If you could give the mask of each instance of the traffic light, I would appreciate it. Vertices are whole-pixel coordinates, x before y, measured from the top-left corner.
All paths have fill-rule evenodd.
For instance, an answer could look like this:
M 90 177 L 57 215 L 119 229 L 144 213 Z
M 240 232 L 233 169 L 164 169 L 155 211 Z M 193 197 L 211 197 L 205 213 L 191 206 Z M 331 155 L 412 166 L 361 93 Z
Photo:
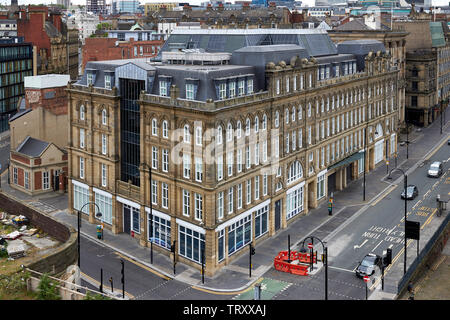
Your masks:
M 175 253 L 176 248 L 175 247 L 175 242 L 171 245 L 170 250 L 172 253 Z
M 333 200 L 334 199 L 330 198 L 328 204 L 328 209 L 329 215 L 332 215 L 332 206 Z
M 386 257 L 385 258 L 384 257 L 385 263 L 383 264 L 388 265 L 392 263 L 392 249 L 388 248 L 386 253 Z
M 250 251 L 251 255 L 255 255 L 255 249 L 251 244 L 250 246 Z
M 124 262 L 125 261 L 121 260 L 120 259 L 122 267 L 121 270 L 121 277 L 122 275 L 121 280 L 122 285 L 124 282 Z

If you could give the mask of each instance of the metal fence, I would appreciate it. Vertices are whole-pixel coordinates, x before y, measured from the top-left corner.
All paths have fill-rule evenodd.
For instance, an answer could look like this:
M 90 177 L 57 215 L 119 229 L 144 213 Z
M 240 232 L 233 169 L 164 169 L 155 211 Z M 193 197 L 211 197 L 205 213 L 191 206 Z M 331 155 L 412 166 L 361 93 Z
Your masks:
M 450 214 L 447 214 L 444 220 L 436 231 L 424 247 L 419 254 L 408 268 L 407 271 L 399 282 L 397 288 L 397 293 L 398 295 L 410 280 L 423 259 L 429 254 L 432 249 L 446 227 L 450 219 Z

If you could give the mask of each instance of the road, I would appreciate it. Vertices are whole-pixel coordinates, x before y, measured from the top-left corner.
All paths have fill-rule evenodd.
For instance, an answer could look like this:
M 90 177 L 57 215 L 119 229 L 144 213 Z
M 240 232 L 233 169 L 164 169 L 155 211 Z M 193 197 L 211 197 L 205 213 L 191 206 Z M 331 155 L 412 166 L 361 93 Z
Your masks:
M 356 277 L 354 271 L 360 261 L 368 253 L 384 255 L 387 248 L 393 249 L 392 257 L 395 263 L 403 264 L 404 240 L 404 200 L 400 199 L 400 194 L 403 189 L 403 174 L 398 170 L 392 173 L 393 180 L 388 180 L 392 185 L 383 194 L 364 210 L 356 214 L 337 229 L 321 239 L 327 242 L 329 257 L 328 288 L 328 299 L 362 300 L 366 298 L 365 283 L 360 279 Z M 408 183 L 416 185 L 419 190 L 419 195 L 413 200 L 407 200 L 407 221 L 418 221 L 423 230 L 432 219 L 438 219 L 436 212 L 436 195 L 440 194 L 448 199 L 450 188 L 450 147 L 445 143 L 426 161 L 415 170 L 407 175 Z M 325 286 L 324 267 L 316 275 L 305 277 L 300 277 L 282 273 L 271 269 L 262 277 L 283 281 L 290 284 L 288 288 L 277 295 L 276 299 L 324 299 L 325 294 L 324 290 Z M 434 161 L 443 161 L 444 173 L 440 178 L 427 178 L 428 165 Z M 370 290 L 379 284 L 380 273 L 378 269 L 368 286 Z M 321 246 L 317 245 L 317 249 L 321 254 Z M 416 240 L 408 240 L 409 244 Z M 407 168 L 402 169 L 407 173 Z M 385 275 L 389 274 L 388 268 Z
M 85 283 L 89 283 L 90 288 L 98 290 L 100 285 L 100 277 L 102 267 L 103 269 L 103 287 L 111 293 L 111 284 L 109 280 L 112 276 L 113 284 L 113 292 L 122 294 L 121 273 L 121 265 L 120 260 L 124 260 L 125 280 L 125 290 L 127 299 L 144 300 L 181 300 L 185 299 L 194 300 L 214 300 L 231 299 L 236 293 L 229 294 L 211 293 L 193 287 L 176 280 L 171 279 L 157 272 L 114 251 L 82 236 L 81 241 L 81 270 Z

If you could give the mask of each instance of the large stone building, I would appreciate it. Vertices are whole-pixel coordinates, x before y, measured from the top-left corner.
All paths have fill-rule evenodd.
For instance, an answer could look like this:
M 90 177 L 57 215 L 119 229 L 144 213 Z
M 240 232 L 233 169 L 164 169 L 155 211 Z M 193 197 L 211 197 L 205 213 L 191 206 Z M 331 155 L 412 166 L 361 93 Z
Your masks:
M 176 259 L 201 269 L 201 251 L 205 252 L 206 272 L 209 276 L 246 251 L 242 249 L 275 234 L 297 218 L 327 199 L 331 191 L 344 189 L 348 182 L 361 176 L 365 170 L 371 170 L 390 154 L 396 153 L 398 115 L 397 84 L 398 70 L 381 42 L 372 40 L 342 42 L 337 48 L 325 31 L 317 30 L 204 30 L 205 34 L 178 35 L 171 43 L 214 43 L 215 52 L 200 48 L 162 51 L 159 62 L 148 62 L 143 59 L 88 62 L 83 76 L 77 83 L 69 85 L 69 207 L 75 215 L 84 205 L 82 217 L 92 223 L 100 222 L 95 215 L 100 209 L 105 227 L 117 234 L 124 232 L 136 238 L 142 246 L 149 246 L 150 238 L 156 250 L 171 256 L 170 246 L 176 239 Z
M 405 120 L 405 101 L 406 79 L 406 37 L 408 33 L 404 31 L 365 30 L 340 30 L 336 29 L 327 31 L 329 35 L 334 42 L 339 43 L 345 41 L 369 39 L 377 40 L 383 43 L 385 48 L 389 53 L 392 60 L 392 64 L 398 66 L 399 70 L 397 82 L 398 95 L 397 93 L 398 118 L 402 125 Z
M 449 99 L 450 93 L 450 48 L 448 37 L 449 33 L 447 23 L 439 21 L 432 21 L 433 17 L 432 14 L 422 13 L 416 13 L 413 6 L 408 20 L 393 21 L 393 28 L 398 31 L 407 32 L 406 43 L 406 59 L 405 76 L 406 82 L 405 103 L 406 109 L 405 113 L 407 122 L 422 126 L 427 126 L 432 123 L 441 112 L 441 103 Z

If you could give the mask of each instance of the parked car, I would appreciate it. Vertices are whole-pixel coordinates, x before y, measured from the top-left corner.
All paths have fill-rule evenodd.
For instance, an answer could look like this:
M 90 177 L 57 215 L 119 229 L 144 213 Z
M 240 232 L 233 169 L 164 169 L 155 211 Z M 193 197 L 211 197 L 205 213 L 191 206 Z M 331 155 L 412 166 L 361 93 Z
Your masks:
M 433 177 L 438 177 L 442 174 L 443 170 L 442 163 L 438 161 L 434 161 L 430 166 L 428 170 L 428 176 Z
M 355 271 L 357 277 L 362 278 L 366 275 L 370 276 L 374 274 L 375 272 L 375 268 L 376 266 L 381 267 L 382 261 L 381 257 L 375 254 L 371 253 L 368 253 L 358 265 Z
M 450 145 L 450 138 L 448 141 L 448 145 Z
M 410 185 L 406 187 L 407 191 L 406 199 L 414 199 L 418 194 L 418 190 L 417 186 L 413 185 Z M 401 194 L 401 198 L 404 199 L 405 199 L 405 191 L 403 190 Z

